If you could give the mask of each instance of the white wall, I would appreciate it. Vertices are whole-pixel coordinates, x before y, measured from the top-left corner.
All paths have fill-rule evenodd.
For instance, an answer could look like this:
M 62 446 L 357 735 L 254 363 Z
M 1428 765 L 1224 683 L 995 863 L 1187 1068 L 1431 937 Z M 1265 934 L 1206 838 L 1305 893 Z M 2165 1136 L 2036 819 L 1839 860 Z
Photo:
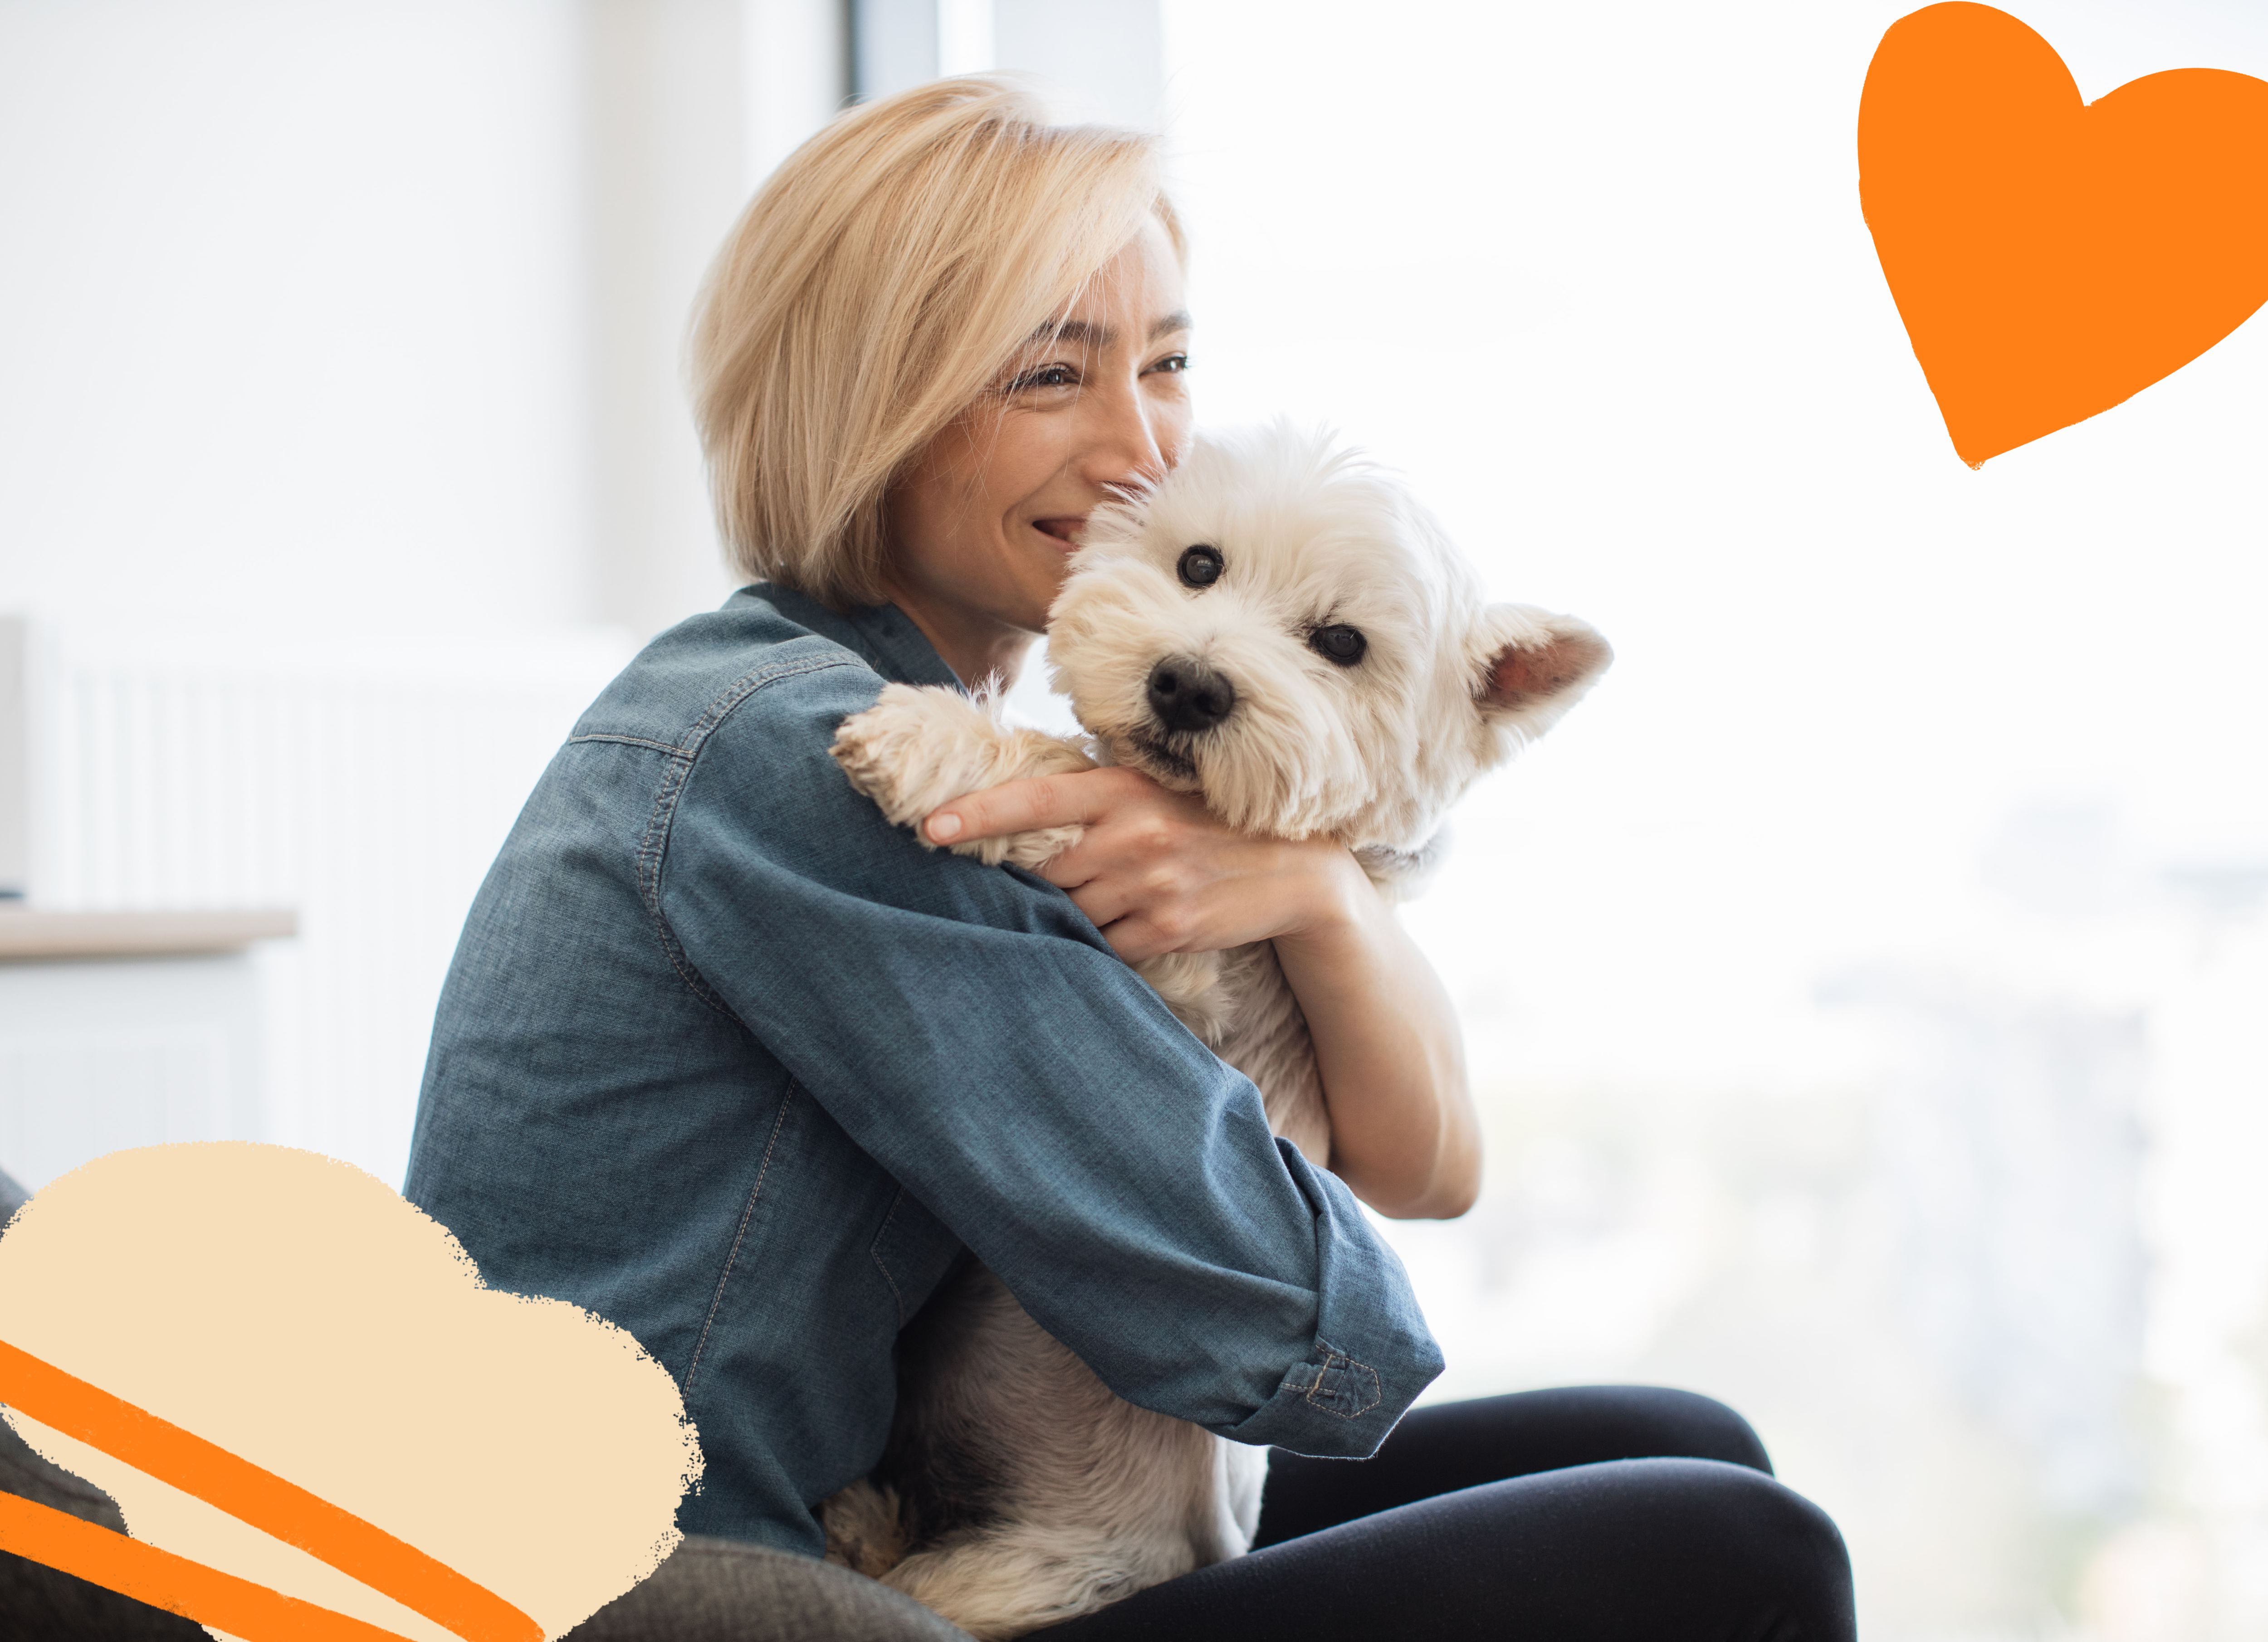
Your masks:
M 863 99 L 885 96 L 940 75 L 1003 71 L 1027 77 L 1046 92 L 1057 117 L 1155 129 L 1161 121 L 1164 68 L 1162 16 L 1159 0 L 850 0 L 852 84 Z
M 31 626 L 21 616 L 0 613 L 0 900 L 23 897 L 29 877 L 32 795 L 30 787 L 32 714 L 28 686 L 33 668 Z
M 314 7 L 288 0 L 89 0 L 0 6 L 0 209 L 17 252 L 0 263 L 0 609 L 29 609 L 54 624 L 259 648 L 611 624 L 644 637 L 725 590 L 681 385 L 679 345 L 699 274 L 759 175 L 844 95 L 840 6 L 828 0 L 446 0 Z
M 586 261 L 592 285 L 593 371 L 588 392 L 597 565 L 593 613 L 644 635 L 719 601 L 733 585 L 718 554 L 697 443 L 687 411 L 682 357 L 688 313 L 700 278 L 751 190 L 744 125 L 750 124 L 743 0 L 585 0 L 585 148 L 590 185 Z
M 48 904 L 125 907 L 283 902 L 298 908 L 303 934 L 251 959 L 264 1003 L 265 1133 L 400 1177 L 434 999 L 466 905 L 530 785 L 574 717 L 637 641 L 726 591 L 681 380 L 680 342 L 699 275 L 761 172 L 836 108 L 847 89 L 836 0 L 475 0 L 383 4 L 87 0 L 0 7 L 0 614 L 37 619 L 29 821 L 33 892 Z M 24 1137 L 28 1102 L 113 1103 L 122 1122 L 166 1108 L 94 1034 L 30 1030 L 20 1013 L 0 1025 L 0 1063 L 36 1072 L 0 1081 L 0 1128 Z M 63 1163 L 45 1140 L 16 1170 L 41 1177 Z M 85 1064 L 57 1073 L 70 1042 L 84 1042 Z
M 576 9 L 533 0 L 308 6 L 283 0 L 94 0 L 0 6 L 0 211 L 14 251 L 0 262 L 0 602 L 72 628 L 116 627 L 231 647 L 538 628 L 592 619 L 596 612 L 590 498 L 585 233 Z
M 1158 128 L 1163 118 L 1164 61 L 1161 10 L 1158 0 L 991 0 L 992 67 L 1035 76 L 1064 94 L 1064 116 L 1149 129 Z

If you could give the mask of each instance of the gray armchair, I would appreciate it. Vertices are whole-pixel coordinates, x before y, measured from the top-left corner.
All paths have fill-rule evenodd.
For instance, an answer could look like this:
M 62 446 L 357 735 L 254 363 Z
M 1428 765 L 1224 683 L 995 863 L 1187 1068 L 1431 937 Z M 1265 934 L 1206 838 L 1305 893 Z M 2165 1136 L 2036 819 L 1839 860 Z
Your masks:
M 647 1581 L 594 1615 L 571 1634 L 576 1642 L 969 1642 L 966 1633 L 900 1593 L 841 1568 L 744 1543 L 692 1537 Z M 33 1642 L 207 1642 L 202 1627 L 27 1560 L 0 1552 L 0 1633 Z M 123 1521 L 109 1497 L 40 1457 L 0 1423 L 0 1489 L 119 1530 Z

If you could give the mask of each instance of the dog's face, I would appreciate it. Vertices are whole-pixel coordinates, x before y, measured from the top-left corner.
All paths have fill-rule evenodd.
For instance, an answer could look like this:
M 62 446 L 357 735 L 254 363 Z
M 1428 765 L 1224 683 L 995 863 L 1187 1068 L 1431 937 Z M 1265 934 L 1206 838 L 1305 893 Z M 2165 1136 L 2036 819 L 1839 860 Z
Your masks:
M 1082 720 L 1116 759 L 1179 790 L 1197 792 L 1231 825 L 1294 838 L 1325 832 L 1350 843 L 1417 848 L 1473 779 L 1550 726 L 1611 660 L 1606 642 L 1583 622 L 1522 606 L 1483 605 L 1474 575 L 1430 517 L 1400 486 L 1311 436 L 1278 428 L 1202 438 L 1174 473 L 1141 497 L 1094 513 L 1049 620 L 1050 668 Z

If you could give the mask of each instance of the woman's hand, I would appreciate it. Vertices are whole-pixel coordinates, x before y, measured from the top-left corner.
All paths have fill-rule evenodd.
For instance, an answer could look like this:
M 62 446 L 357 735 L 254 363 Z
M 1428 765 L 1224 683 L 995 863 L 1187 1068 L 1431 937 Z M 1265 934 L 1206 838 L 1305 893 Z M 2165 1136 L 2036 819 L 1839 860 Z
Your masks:
M 1211 951 L 1269 939 L 1307 1020 L 1330 1114 L 1333 1169 L 1372 1207 L 1395 1218 L 1454 1217 L 1469 1207 L 1478 1190 L 1478 1125 L 1466 1085 L 1460 1029 L 1438 978 L 1344 847 L 1325 839 L 1291 842 L 1240 832 L 1218 821 L 1196 797 L 1169 792 L 1135 770 L 1104 768 L 1012 783 L 954 801 L 924 822 L 926 836 L 941 844 L 1072 824 L 1086 829 L 1081 842 L 1048 863 L 1042 875 L 1064 889 L 1130 964 L 1168 951 Z
M 1222 824 L 1196 797 L 1170 792 L 1137 770 L 1107 767 L 1065 775 L 1022 781 L 966 796 L 938 810 L 924 824 L 929 838 L 943 844 L 1076 823 L 1086 829 L 1080 843 L 1048 861 L 1041 875 L 1066 891 L 1124 960 L 1132 964 L 1165 952 L 1219 950 L 1256 942 L 1292 937 L 1349 916 L 1348 900 L 1355 893 L 1371 894 L 1367 881 L 1344 848 L 1325 839 L 1291 842 L 1240 832 Z

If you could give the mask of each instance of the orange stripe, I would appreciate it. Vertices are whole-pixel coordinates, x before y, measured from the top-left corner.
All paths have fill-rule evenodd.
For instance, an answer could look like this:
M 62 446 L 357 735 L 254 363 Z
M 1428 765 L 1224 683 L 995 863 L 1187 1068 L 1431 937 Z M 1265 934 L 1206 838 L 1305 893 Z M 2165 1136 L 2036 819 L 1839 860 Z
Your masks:
M 0 1494 L 0 1548 L 148 1604 L 253 1642 L 405 1642 L 398 1634 L 219 1572 L 116 1532 L 18 1496 Z
M 81 1440 L 308 1553 L 470 1642 L 542 1642 L 543 1630 L 534 1619 L 476 1583 L 395 1536 L 281 1477 L 5 1343 L 0 1341 L 0 1401 L 41 1424 Z

